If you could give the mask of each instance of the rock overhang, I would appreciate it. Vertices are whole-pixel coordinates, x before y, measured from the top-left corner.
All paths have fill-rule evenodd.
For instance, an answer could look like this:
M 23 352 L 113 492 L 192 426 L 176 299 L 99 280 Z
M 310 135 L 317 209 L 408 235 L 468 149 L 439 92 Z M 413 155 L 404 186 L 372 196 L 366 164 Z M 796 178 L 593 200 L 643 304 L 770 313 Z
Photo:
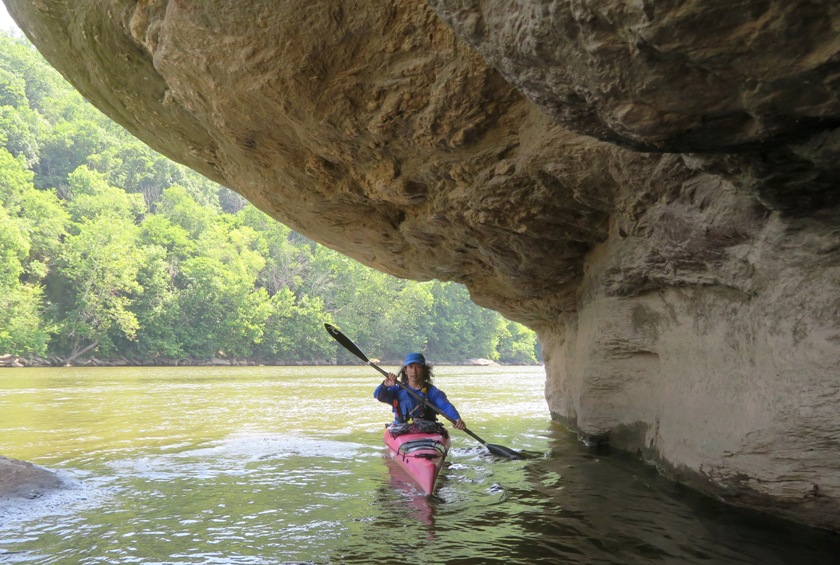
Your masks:
M 91 102 L 157 150 L 244 195 L 264 211 L 315 240 L 398 277 L 463 282 L 476 302 L 538 329 L 546 355 L 551 412 L 595 436 L 630 427 L 639 433 L 614 436 L 627 449 L 643 448 L 674 467 L 693 470 L 710 491 L 726 492 L 728 477 L 750 475 L 757 495 L 783 500 L 786 515 L 825 527 L 839 526 L 814 509 L 807 485 L 821 482 L 821 509 L 840 499 L 840 473 L 835 462 L 797 465 L 793 481 L 804 493 L 798 502 L 789 484 L 779 491 L 773 485 L 791 466 L 762 447 L 805 432 L 830 441 L 838 354 L 838 211 L 838 49 L 838 7 L 812 2 L 546 3 L 525 6 L 512 2 L 262 2 L 142 3 L 127 1 L 4 1 L 34 44 Z M 793 414 L 786 406 L 792 396 L 800 409 Z M 811 395 L 792 391 L 788 379 Z

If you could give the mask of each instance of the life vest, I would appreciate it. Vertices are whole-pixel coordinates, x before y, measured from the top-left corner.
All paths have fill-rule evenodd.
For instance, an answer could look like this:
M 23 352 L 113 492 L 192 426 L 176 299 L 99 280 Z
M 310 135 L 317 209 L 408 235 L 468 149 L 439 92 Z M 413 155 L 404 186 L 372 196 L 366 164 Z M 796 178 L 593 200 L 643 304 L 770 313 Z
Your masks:
M 436 412 L 427 407 L 426 404 L 414 399 L 417 403 L 405 416 L 407 422 L 410 423 L 416 420 L 436 421 Z M 424 384 L 424 385 L 418 394 L 426 400 L 430 402 L 428 395 L 428 389 L 429 385 Z

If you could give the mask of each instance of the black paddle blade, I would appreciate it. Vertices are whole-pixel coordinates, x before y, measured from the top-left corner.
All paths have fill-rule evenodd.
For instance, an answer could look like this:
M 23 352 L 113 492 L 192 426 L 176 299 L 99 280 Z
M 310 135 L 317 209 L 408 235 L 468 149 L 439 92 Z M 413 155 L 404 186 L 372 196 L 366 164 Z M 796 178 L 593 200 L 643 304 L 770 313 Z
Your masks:
M 504 457 L 510 459 L 526 459 L 526 456 L 521 453 L 506 447 L 500 445 L 490 444 L 485 444 L 485 447 L 493 454 L 500 457 Z
M 328 323 L 323 324 L 327 332 L 338 342 L 349 351 L 366 363 L 370 362 L 367 357 L 354 343 L 335 327 Z

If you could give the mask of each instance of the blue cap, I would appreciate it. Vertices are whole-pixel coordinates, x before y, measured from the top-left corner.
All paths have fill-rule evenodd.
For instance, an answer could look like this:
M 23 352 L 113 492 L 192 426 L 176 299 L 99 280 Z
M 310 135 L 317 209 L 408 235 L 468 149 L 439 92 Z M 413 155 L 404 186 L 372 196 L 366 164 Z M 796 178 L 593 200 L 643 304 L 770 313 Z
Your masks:
M 420 353 L 408 353 L 405 358 L 404 367 L 414 363 L 424 365 L 426 364 L 425 357 Z

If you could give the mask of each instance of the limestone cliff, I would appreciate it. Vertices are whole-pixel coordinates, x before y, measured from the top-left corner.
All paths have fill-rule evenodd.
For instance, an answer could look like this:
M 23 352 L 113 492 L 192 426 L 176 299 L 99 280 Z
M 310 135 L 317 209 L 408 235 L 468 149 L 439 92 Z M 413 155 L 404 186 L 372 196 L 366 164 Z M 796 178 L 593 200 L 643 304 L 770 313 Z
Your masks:
M 546 354 L 547 398 L 553 415 L 590 435 L 642 454 L 679 479 L 733 503 L 756 507 L 812 525 L 840 529 L 840 192 L 836 187 L 840 148 L 840 6 L 803 0 L 565 1 L 400 0 L 185 2 L 174 0 L 3 0 L 34 44 L 90 101 L 153 147 L 237 191 L 283 223 L 368 265 L 401 277 L 455 281 L 468 285 L 474 300 L 538 330 Z

